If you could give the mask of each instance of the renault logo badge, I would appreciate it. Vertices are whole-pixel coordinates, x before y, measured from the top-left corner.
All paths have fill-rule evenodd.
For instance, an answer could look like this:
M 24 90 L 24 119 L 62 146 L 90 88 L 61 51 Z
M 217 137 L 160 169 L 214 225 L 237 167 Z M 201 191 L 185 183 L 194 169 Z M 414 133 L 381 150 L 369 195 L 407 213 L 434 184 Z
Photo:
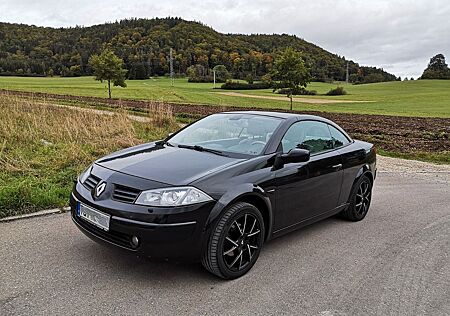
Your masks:
M 96 197 L 99 197 L 104 191 L 106 187 L 106 182 L 101 182 L 103 183 L 98 184 L 96 188 L 95 189 L 95 193 Z

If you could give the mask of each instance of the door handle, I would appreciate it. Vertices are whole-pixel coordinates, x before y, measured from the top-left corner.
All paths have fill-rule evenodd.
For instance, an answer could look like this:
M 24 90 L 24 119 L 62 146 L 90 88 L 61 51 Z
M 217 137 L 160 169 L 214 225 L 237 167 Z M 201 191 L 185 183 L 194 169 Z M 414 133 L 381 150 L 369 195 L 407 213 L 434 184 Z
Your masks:
M 337 165 L 333 165 L 332 168 L 338 170 L 340 170 L 342 168 L 342 164 L 335 164 Z

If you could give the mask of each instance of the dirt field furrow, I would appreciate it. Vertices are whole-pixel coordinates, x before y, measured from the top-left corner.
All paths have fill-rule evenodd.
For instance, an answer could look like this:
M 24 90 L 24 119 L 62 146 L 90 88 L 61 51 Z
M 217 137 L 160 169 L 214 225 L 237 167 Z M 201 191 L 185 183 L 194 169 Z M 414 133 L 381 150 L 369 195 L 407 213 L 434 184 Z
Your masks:
M 297 113 L 320 115 L 336 122 L 354 137 L 374 143 L 380 148 L 387 151 L 394 151 L 400 153 L 425 152 L 445 152 L 450 151 L 450 118 L 442 118 L 407 117 L 393 116 L 321 112 L 301 111 L 291 111 Z M 154 105 L 155 101 L 130 100 L 64 95 L 0 90 L 0 94 L 12 94 L 24 97 L 31 97 L 51 101 L 79 102 L 93 106 L 123 107 L 136 110 L 145 110 L 151 101 Z M 164 102 L 164 104 L 171 107 L 174 114 L 195 118 L 222 111 L 243 110 L 269 110 L 280 111 L 279 109 L 257 108 L 249 108 L 230 106 L 218 106 Z

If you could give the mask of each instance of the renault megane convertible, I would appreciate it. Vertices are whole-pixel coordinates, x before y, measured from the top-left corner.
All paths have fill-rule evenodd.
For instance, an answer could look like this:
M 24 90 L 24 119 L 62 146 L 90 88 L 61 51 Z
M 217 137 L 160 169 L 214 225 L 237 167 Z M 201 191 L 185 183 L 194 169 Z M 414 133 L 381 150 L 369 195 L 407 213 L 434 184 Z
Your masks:
M 70 200 L 72 219 L 79 229 L 93 240 L 151 257 L 178 260 L 201 261 L 205 268 L 221 278 L 230 279 L 239 277 L 249 271 L 255 263 L 265 242 L 276 237 L 338 213 L 349 221 L 361 221 L 366 215 L 369 208 L 373 183 L 376 176 L 376 152 L 373 144 L 351 139 L 343 129 L 331 121 L 317 116 L 271 112 L 243 111 L 212 114 L 185 127 L 163 140 L 119 151 L 96 161 L 77 179 Z

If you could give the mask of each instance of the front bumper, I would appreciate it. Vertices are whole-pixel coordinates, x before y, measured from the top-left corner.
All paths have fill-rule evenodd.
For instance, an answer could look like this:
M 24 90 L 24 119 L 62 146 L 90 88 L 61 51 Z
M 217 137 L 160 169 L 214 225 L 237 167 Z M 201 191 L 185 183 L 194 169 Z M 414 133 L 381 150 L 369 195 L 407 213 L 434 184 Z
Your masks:
M 171 208 L 152 208 L 109 200 L 95 201 L 90 191 L 77 181 L 70 199 L 71 213 L 72 220 L 81 231 L 90 238 L 100 243 L 113 246 L 154 258 L 171 259 L 182 261 L 199 261 L 207 238 L 207 233 L 204 228 L 211 210 L 215 204 L 215 201 L 183 207 Z M 80 218 L 77 214 L 77 205 L 78 201 L 111 216 L 109 231 L 105 231 Z M 133 236 L 138 236 L 139 243 L 136 248 L 131 241 Z

